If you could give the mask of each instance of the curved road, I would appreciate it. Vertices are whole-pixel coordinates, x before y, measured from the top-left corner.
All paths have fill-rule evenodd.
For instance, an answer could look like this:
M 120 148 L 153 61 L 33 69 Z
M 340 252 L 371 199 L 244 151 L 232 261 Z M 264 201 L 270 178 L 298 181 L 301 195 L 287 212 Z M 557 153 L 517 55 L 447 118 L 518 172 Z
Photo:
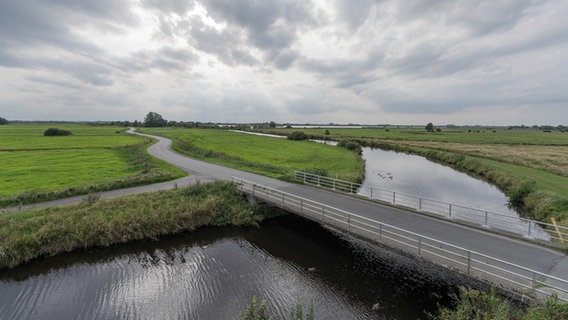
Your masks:
M 568 257 L 562 253 L 526 242 L 491 233 L 486 231 L 456 224 L 411 212 L 312 187 L 285 182 L 263 176 L 192 159 L 172 151 L 170 139 L 137 133 L 132 129 L 128 132 L 151 137 L 159 141 L 148 149 L 149 154 L 172 164 L 189 173 L 188 177 L 168 182 L 147 186 L 105 192 L 101 194 L 101 198 L 107 198 L 130 194 L 173 188 L 177 186 L 183 186 L 200 181 L 207 181 L 220 180 L 231 181 L 234 176 L 268 186 L 279 190 L 315 201 L 387 224 L 408 230 L 419 234 L 481 253 L 563 279 L 568 280 Z M 81 201 L 83 197 L 79 196 L 40 204 L 35 204 L 30 206 L 41 206 L 58 205 Z M 14 210 L 26 208 L 25 207 L 7 209 Z

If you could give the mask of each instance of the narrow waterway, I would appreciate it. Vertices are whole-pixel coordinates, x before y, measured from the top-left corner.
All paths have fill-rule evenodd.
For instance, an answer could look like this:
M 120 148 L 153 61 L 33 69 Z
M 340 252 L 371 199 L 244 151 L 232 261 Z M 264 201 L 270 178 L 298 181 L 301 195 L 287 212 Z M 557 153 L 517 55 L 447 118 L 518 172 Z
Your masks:
M 253 295 L 267 300 L 270 310 L 280 318 L 287 318 L 291 309 L 298 303 L 314 306 L 316 319 L 427 319 L 425 312 L 436 312 L 438 304 L 448 306 L 459 285 L 470 284 L 469 280 L 439 267 L 417 261 L 382 247 L 345 235 L 292 215 L 287 215 L 265 222 L 261 228 L 245 229 L 233 228 L 200 230 L 194 234 L 173 236 L 157 241 L 139 242 L 123 246 L 69 254 L 34 262 L 17 269 L 0 273 L 0 319 L 237 319 Z
M 362 156 L 365 160 L 365 176 L 364 185 L 376 186 L 380 188 L 412 195 L 489 211 L 517 216 L 516 212 L 508 207 L 508 199 L 506 195 L 493 185 L 487 182 L 480 180 L 441 164 L 430 161 L 423 157 L 394 151 L 387 151 L 379 149 L 363 148 Z

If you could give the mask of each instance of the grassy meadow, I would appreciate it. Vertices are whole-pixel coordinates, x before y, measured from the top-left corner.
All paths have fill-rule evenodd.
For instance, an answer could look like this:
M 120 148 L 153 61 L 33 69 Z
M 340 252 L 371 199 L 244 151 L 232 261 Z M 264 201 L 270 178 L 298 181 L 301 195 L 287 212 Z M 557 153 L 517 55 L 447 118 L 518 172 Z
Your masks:
M 347 140 L 356 142 L 363 146 L 382 148 L 422 155 L 432 160 L 448 164 L 458 169 L 478 176 L 496 185 L 506 193 L 514 204 L 530 217 L 547 222 L 554 216 L 563 226 L 568 226 L 568 132 L 548 132 L 532 129 L 493 129 L 469 127 L 467 128 L 444 128 L 439 132 L 428 132 L 423 128 L 336 128 L 313 128 L 305 129 L 283 128 L 261 130 L 266 133 L 289 134 L 294 131 L 300 131 L 338 141 Z
M 167 180 L 183 176 L 183 172 L 164 163 L 151 158 L 144 150 L 153 142 L 146 138 L 125 134 L 125 128 L 118 127 L 47 123 L 14 123 L 9 125 L 0 126 L 0 184 L 0 207 L 54 199 L 62 197 L 138 185 Z M 72 131 L 73 135 L 46 137 L 43 133 L 50 126 Z
M 140 132 L 167 137 L 174 141 L 173 146 L 176 150 L 191 156 L 224 165 L 281 179 L 291 179 L 294 170 L 321 173 L 341 179 L 352 181 L 361 181 L 364 177 L 364 163 L 360 156 L 355 152 L 307 141 L 293 141 L 285 139 L 278 139 L 233 132 L 227 130 L 205 129 L 159 128 L 142 128 Z

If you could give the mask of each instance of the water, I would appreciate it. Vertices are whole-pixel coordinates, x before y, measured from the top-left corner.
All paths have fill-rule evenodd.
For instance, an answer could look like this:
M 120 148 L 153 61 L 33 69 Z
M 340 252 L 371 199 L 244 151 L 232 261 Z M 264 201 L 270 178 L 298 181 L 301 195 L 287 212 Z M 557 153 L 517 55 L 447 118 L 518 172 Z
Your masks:
M 237 319 L 253 295 L 267 300 L 271 310 L 279 318 L 286 318 L 292 308 L 300 301 L 306 306 L 313 302 L 317 319 L 426 319 L 425 312 L 435 312 L 438 304 L 449 305 L 451 296 L 459 285 L 470 283 L 464 277 L 435 266 L 417 261 L 376 245 L 342 234 L 295 216 L 289 215 L 270 220 L 259 229 L 204 229 L 193 234 L 172 236 L 159 241 L 137 242 L 129 245 L 69 254 L 37 261 L 11 271 L 3 271 L 0 275 L 0 319 Z
M 431 199 L 497 213 L 502 213 L 517 217 L 517 213 L 508 207 L 508 199 L 504 193 L 494 186 L 484 181 L 475 178 L 446 166 L 432 162 L 423 157 L 392 151 L 386 151 L 379 149 L 363 148 L 363 157 L 366 161 L 364 185 L 370 185 L 383 189 Z

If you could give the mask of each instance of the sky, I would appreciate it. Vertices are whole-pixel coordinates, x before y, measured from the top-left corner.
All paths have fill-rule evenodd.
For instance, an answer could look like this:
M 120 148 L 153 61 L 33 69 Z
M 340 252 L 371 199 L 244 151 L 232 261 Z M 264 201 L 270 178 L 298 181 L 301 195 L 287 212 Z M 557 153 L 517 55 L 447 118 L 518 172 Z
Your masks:
M 148 111 L 157 112 L 167 120 L 213 122 L 234 122 L 406 124 L 552 125 L 568 125 L 568 0 L 403 0 L 215 0 L 201 1 L 179 0 L 0 0 L 0 116 L 12 120 L 51 120 L 82 121 L 143 120 Z

